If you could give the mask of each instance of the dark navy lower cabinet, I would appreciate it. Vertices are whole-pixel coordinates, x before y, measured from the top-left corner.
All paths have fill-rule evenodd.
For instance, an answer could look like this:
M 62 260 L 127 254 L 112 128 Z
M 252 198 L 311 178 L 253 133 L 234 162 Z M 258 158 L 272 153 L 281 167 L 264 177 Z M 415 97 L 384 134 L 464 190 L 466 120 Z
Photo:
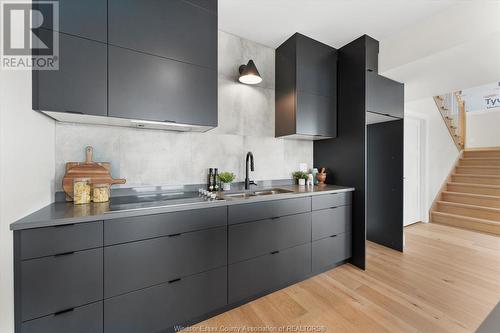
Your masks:
M 169 236 L 105 247 L 104 252 L 105 264 L 104 273 L 105 297 L 109 297 L 183 277 L 227 265 L 227 227 L 217 228 L 182 234 L 174 234 Z
M 313 242 L 312 245 L 312 269 L 313 273 L 320 272 L 333 266 L 338 263 L 351 257 L 352 248 L 351 239 L 351 233 L 341 233 L 324 238 Z
M 22 287 L 21 293 L 22 311 L 22 320 L 28 320 L 62 311 L 103 299 L 103 255 L 102 248 L 95 249 L 75 252 L 70 252 L 37 259 L 26 260 L 21 262 L 20 280 Z
M 177 326 L 191 325 L 210 316 L 332 268 L 350 258 L 352 253 L 351 220 L 351 192 L 232 205 L 167 213 L 14 231 L 14 253 L 15 331 L 25 333 L 149 333 L 174 331 Z
M 21 332 L 26 333 L 103 333 L 103 308 L 102 301 L 98 302 L 75 308 L 71 308 L 63 311 L 36 319 L 24 322 L 21 325 Z
M 229 303 L 233 303 L 257 296 L 265 292 L 269 292 L 306 278 L 311 273 L 311 245 L 308 243 L 303 245 L 298 246 L 281 251 L 277 250 L 265 255 L 245 261 L 230 265 L 228 268 L 228 291 Z
M 177 325 L 181 325 L 190 320 L 209 313 L 227 305 L 227 268 L 224 267 L 187 277 L 108 299 L 104 301 L 104 331 L 108 333 L 150 333 L 162 331 Z

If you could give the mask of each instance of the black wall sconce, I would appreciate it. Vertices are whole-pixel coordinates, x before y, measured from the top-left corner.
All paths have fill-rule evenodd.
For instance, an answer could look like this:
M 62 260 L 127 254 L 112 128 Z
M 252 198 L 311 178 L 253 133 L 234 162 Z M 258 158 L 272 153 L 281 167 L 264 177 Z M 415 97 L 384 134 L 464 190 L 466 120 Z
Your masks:
M 251 84 L 251 85 L 260 83 L 262 80 L 260 74 L 257 69 L 253 60 L 249 60 L 248 64 L 244 66 L 244 64 L 239 67 L 239 74 L 240 72 L 239 81 L 242 83 L 247 84 Z

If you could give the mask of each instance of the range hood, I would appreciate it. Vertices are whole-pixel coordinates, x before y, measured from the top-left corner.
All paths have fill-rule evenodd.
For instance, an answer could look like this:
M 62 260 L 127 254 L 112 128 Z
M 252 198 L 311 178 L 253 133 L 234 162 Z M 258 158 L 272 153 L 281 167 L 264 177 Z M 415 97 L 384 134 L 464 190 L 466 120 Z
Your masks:
M 129 119 L 113 117 L 89 115 L 67 112 L 39 111 L 41 112 L 57 121 L 71 123 L 73 123 L 115 126 L 164 130 L 186 132 L 205 132 L 215 127 L 209 126 L 185 124 L 171 122 L 165 122 L 134 119 Z

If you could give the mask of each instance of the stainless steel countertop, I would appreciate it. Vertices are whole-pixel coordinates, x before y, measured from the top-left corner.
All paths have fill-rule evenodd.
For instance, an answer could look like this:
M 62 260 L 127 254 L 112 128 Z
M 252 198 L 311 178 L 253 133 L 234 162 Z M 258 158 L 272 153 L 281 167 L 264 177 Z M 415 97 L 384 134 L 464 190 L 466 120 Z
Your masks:
M 316 186 L 280 185 L 272 187 L 293 191 L 292 192 L 272 195 L 254 196 L 243 198 L 224 198 L 225 200 L 202 201 L 191 198 L 181 198 L 178 200 L 155 201 L 145 205 L 135 205 L 118 207 L 114 206 L 110 207 L 110 203 L 94 203 L 83 205 L 75 205 L 70 202 L 55 202 L 9 225 L 11 230 L 20 230 L 41 227 L 53 226 L 119 218 L 139 216 L 179 211 L 242 204 L 256 202 L 278 200 L 317 195 L 342 192 L 354 191 L 353 187 L 344 187 L 332 185 Z M 269 185 L 262 187 L 252 187 L 253 191 L 269 189 Z

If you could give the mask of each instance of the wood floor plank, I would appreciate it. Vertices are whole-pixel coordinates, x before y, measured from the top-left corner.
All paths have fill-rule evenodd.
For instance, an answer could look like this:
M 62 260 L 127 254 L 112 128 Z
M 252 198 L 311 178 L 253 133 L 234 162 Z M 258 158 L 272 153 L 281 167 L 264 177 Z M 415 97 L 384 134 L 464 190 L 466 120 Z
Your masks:
M 367 241 L 367 270 L 363 271 L 347 264 L 261 298 L 198 324 L 197 328 L 209 328 L 212 332 L 225 331 L 229 327 L 253 329 L 294 325 L 324 327 L 327 332 L 393 332 L 397 333 L 436 332 L 474 332 L 500 299 L 500 237 L 444 225 L 419 223 L 405 228 L 406 245 L 404 254 Z

